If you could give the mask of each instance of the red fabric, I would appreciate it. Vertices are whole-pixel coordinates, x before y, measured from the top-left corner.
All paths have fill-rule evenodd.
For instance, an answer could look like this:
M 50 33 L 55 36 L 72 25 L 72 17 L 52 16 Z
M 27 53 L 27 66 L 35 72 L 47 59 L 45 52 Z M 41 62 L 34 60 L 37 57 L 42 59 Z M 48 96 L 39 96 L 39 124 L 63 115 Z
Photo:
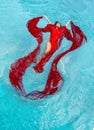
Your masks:
M 38 43 L 38 45 L 33 52 L 32 52 L 26 56 L 17 60 L 16 62 L 12 64 L 10 69 L 9 76 L 11 84 L 18 90 L 26 97 L 32 99 L 39 99 L 45 97 L 49 95 L 51 95 L 58 91 L 63 85 L 63 78 L 60 74 L 57 69 L 57 65 L 59 61 L 63 56 L 72 51 L 78 48 L 82 45 L 84 40 L 87 40 L 86 36 L 84 34 L 79 27 L 73 24 L 73 22 L 71 22 L 72 34 L 72 36 L 70 32 L 70 31 L 63 26 L 60 31 L 60 37 L 57 43 L 57 39 L 56 41 L 56 45 L 58 42 L 58 48 L 61 44 L 61 42 L 64 37 L 68 38 L 67 39 L 72 41 L 72 44 L 70 48 L 64 52 L 63 52 L 57 56 L 55 58 L 52 63 L 52 64 L 45 87 L 43 91 L 35 91 L 28 94 L 26 94 L 26 93 L 23 86 L 22 81 L 22 77 L 24 74 L 26 70 L 34 61 L 39 52 L 40 48 L 40 44 L 41 44 L 43 39 L 42 32 L 51 32 L 53 27 L 54 26 L 50 24 L 48 25 L 44 28 L 38 28 L 37 25 L 38 21 L 43 17 L 39 17 L 31 20 L 27 23 L 27 26 L 30 33 L 37 39 Z M 50 52 L 45 58 L 43 58 L 39 64 L 37 64 L 36 70 L 40 71 L 41 70 L 42 72 L 43 67 L 45 64 L 56 50 L 57 48 L 56 46 L 56 49 L 51 50 L 51 54 Z M 50 35 L 50 39 L 51 41 L 51 37 Z M 54 42 L 51 43 L 54 44 Z M 37 69 L 41 69 L 39 70 Z
M 42 43 L 43 39 L 41 28 L 40 30 L 37 26 L 38 21 L 43 17 L 41 16 L 42 17 L 33 18 L 33 19 L 28 21 L 27 26 L 28 30 L 36 39 L 38 43 L 38 44 L 34 51 L 29 54 L 26 56 L 19 59 L 11 65 L 10 71 L 9 74 L 10 81 L 13 86 L 24 95 L 26 94 L 25 90 L 24 89 L 22 81 L 22 77 L 24 74 L 26 70 L 35 60 L 37 55 L 39 54 L 40 50 L 40 44 Z
M 43 16 L 35 18 L 34 18 L 28 21 L 27 24 L 28 31 L 35 37 L 38 42 L 38 44 L 42 43 L 43 39 L 42 30 L 41 29 L 37 27 L 37 24 L 42 17 Z

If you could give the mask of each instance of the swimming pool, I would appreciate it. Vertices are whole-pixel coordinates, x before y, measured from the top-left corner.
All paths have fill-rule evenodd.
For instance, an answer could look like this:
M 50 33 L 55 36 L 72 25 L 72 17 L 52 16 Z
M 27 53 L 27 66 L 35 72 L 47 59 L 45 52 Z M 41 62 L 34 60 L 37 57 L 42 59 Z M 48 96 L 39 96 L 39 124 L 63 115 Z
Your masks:
M 57 0 L 52 1 L 48 0 L 27 0 L 29 1 L 21 0 L 6 0 L 8 1 L 3 0 L 0 4 L 0 65 L 0 130 L 92 130 L 94 126 L 94 75 L 94 60 L 93 56 L 94 52 L 94 43 L 93 45 L 94 37 L 94 23 L 93 25 L 94 20 L 93 16 L 94 12 L 93 5 L 94 1 L 85 0 L 81 1 L 82 0 L 75 2 L 75 0 L 70 1 L 70 0 L 63 0 L 55 1 Z M 65 82 L 63 88 L 59 92 L 54 95 L 41 100 L 35 101 L 25 99 L 16 92 L 12 86 L 9 81 L 8 75 L 11 63 L 12 63 L 17 59 L 27 54 L 33 50 L 37 44 L 35 39 L 28 33 L 26 26 L 26 22 L 30 19 L 34 17 L 43 15 L 43 14 L 47 15 L 51 20 L 52 22 L 59 21 L 64 25 L 70 18 L 84 31 L 89 41 L 77 50 L 67 55 L 59 62 L 58 67 L 59 70 L 64 77 Z M 29 91 L 43 88 L 47 76 L 50 62 L 46 64 L 45 71 L 43 74 L 35 75 L 32 69 L 32 66 L 28 68 L 25 75 L 23 80 L 26 90 Z M 66 49 L 70 44 L 64 40 L 62 44 L 62 48 L 55 53 L 57 53 L 61 51 Z M 45 26 L 46 21 L 44 20 L 39 24 Z M 45 35 L 45 42 L 48 38 L 48 35 Z M 45 46 L 43 43 L 42 50 L 43 50 Z

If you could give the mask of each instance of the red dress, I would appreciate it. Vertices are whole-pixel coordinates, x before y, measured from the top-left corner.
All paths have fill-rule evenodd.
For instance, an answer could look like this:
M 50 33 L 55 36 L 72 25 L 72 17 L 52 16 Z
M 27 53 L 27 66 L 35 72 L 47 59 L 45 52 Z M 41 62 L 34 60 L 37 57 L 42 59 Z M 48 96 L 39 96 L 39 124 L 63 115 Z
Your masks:
M 51 50 L 52 52 L 56 50 L 57 50 L 58 46 L 59 47 L 58 43 L 60 36 L 60 35 L 62 32 L 61 28 L 57 29 L 56 29 L 54 25 L 52 25 L 51 29 L 49 42 L 51 43 Z
M 41 30 L 45 33 L 46 32 L 50 32 L 50 36 L 49 41 L 51 44 L 51 52 L 52 52 L 56 51 L 59 46 L 59 42 L 61 35 L 63 31 L 63 28 L 65 27 L 61 27 L 57 29 L 56 29 L 55 25 L 51 24 L 49 24 L 43 29 Z
M 64 26 L 60 27 L 59 31 L 58 29 L 57 31 L 54 26 L 55 25 L 49 24 L 44 28 L 41 28 L 37 27 L 37 24 L 42 17 L 43 19 L 42 15 L 41 17 L 34 18 L 28 21 L 27 26 L 28 30 L 36 39 L 38 43 L 37 47 L 31 52 L 27 55 L 17 60 L 13 63 L 12 64 L 9 72 L 9 76 L 11 84 L 26 97 L 32 99 L 39 99 L 45 97 L 46 97 L 55 93 L 63 86 L 63 78 L 59 72 L 57 68 L 57 65 L 60 59 L 70 52 L 80 47 L 81 47 L 85 40 L 87 40 L 86 36 L 85 35 L 81 29 L 72 22 L 70 23 L 71 25 L 72 36 L 69 30 Z M 64 37 L 71 41 L 72 43 L 71 47 L 63 52 L 62 52 L 54 58 L 53 62 L 52 63 L 48 77 L 46 82 L 45 87 L 43 91 L 34 91 L 27 94 L 24 88 L 23 82 L 22 80 L 25 73 L 28 67 L 32 64 L 39 53 L 40 49 L 40 44 L 42 43 L 43 39 L 43 32 L 50 32 L 50 41 L 52 46 L 51 51 L 46 57 L 41 60 L 39 64 L 36 65 L 34 69 L 37 71 L 35 72 L 40 72 L 44 71 L 42 69 L 45 64 L 49 59 L 52 55 L 58 48 L 61 44 L 62 40 Z
M 45 28 L 41 28 L 42 32 L 46 33 L 44 32 L 50 32 L 50 36 L 49 40 L 51 44 L 51 50 L 45 57 L 40 60 L 38 64 L 35 64 L 37 65 L 33 67 L 35 71 L 40 73 L 41 72 L 43 71 L 43 67 L 46 63 L 51 57 L 56 50 L 60 47 L 61 41 L 64 37 L 65 35 L 68 40 L 72 40 L 72 37 L 70 31 L 65 27 L 67 26 L 61 26 L 60 28 L 56 29 L 55 25 L 51 24 L 48 24 Z

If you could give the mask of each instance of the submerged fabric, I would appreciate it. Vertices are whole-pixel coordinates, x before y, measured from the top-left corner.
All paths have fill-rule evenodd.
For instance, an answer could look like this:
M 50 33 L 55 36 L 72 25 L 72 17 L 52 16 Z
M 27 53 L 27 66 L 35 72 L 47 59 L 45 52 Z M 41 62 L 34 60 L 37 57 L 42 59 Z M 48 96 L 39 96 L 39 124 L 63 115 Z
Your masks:
M 43 91 L 37 91 L 37 90 L 28 94 L 25 91 L 22 81 L 22 77 L 24 74 L 26 70 L 35 60 L 40 51 L 40 44 L 42 43 L 43 39 L 43 32 L 51 32 L 51 30 L 53 27 L 53 25 L 49 24 L 44 28 L 41 28 L 37 27 L 38 20 L 39 21 L 42 17 L 43 16 L 35 18 L 34 18 L 28 21 L 27 26 L 28 30 L 36 39 L 38 43 L 38 44 L 34 51 L 29 54 L 26 56 L 17 60 L 16 62 L 12 64 L 10 69 L 9 76 L 11 84 L 19 91 L 23 94 L 22 95 L 28 98 L 33 99 L 40 99 L 49 95 L 51 95 L 58 91 L 61 87 L 62 85 L 63 87 L 63 82 L 64 82 L 63 78 L 60 74 L 57 69 L 57 65 L 59 61 L 63 56 L 72 51 L 78 48 L 83 44 L 85 40 L 87 40 L 86 36 L 84 34 L 78 26 L 77 26 L 72 22 L 71 21 L 72 36 L 69 30 L 64 26 L 61 27 L 59 41 L 58 39 L 58 44 L 56 41 L 56 45 L 59 44 L 55 48 L 51 50 L 51 52 L 36 65 L 34 69 L 37 71 L 35 72 L 41 72 L 43 71 L 43 67 L 48 60 L 49 60 L 52 55 L 57 49 L 59 47 L 60 47 L 62 41 L 64 37 L 71 41 L 72 43 L 71 47 L 69 49 L 55 57 L 52 63 L 48 77 L 45 87 Z M 52 44 L 54 44 L 54 40 L 52 40 Z

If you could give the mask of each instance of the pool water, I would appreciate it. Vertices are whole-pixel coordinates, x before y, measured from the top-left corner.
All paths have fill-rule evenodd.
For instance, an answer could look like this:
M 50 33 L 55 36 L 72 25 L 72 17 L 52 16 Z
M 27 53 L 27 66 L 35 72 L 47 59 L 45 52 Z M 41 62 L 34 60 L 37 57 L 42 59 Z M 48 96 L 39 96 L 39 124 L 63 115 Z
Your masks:
M 43 0 L 12 0 L 14 1 L 8 0 L 2 0 L 0 3 L 0 130 L 93 130 L 94 124 L 94 41 L 94 9 L 93 4 L 94 6 L 94 0 L 81 0 L 77 1 L 73 0 Z M 13 62 L 19 58 L 24 56 L 30 52 L 36 47 L 37 43 L 35 39 L 31 36 L 27 30 L 26 25 L 28 20 L 34 17 L 40 16 L 44 14 L 48 16 L 53 23 L 58 20 L 64 25 L 70 19 L 82 29 L 88 38 L 88 42 L 83 45 L 82 47 L 75 51 L 70 53 L 63 58 L 61 60 L 58 64 L 58 68 L 60 72 L 64 78 L 64 85 L 60 91 L 54 95 L 48 97 L 41 100 L 36 101 L 25 99 L 15 91 L 9 81 L 8 73 L 9 73 L 10 66 Z M 45 67 L 45 71 L 41 74 L 35 74 L 31 65 L 27 70 L 23 78 L 24 85 L 27 92 L 35 90 L 39 90 L 43 89 L 45 84 L 51 62 L 51 59 Z M 69 47 L 70 43 L 64 39 L 61 48 L 53 55 L 52 59 L 60 52 L 65 50 Z M 41 51 L 43 51 L 45 47 L 45 43 L 50 35 L 45 33 L 44 39 L 44 43 L 41 47 Z M 44 26 L 47 24 L 46 20 L 42 19 L 39 26 Z

